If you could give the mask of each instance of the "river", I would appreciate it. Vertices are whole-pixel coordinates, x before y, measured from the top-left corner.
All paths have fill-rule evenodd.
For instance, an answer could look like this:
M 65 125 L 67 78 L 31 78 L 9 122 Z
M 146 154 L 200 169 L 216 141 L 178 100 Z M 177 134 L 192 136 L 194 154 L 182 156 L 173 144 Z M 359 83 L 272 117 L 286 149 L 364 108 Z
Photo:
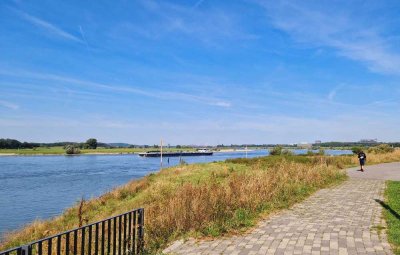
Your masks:
M 14 230 L 36 219 L 45 219 L 58 215 L 76 202 L 82 197 L 86 199 L 97 196 L 117 186 L 159 170 L 160 158 L 143 158 L 136 155 L 80 155 L 78 156 L 0 156 L 0 236 L 8 231 Z M 189 157 L 184 157 L 185 162 L 190 163 L 220 161 L 230 158 L 246 157 L 245 152 L 218 152 L 211 156 Z M 268 150 L 257 150 L 247 152 L 247 157 L 256 157 L 268 155 Z M 164 159 L 164 167 L 173 166 L 179 164 L 179 158 L 170 157 L 168 165 L 167 159 Z M 349 150 L 325 150 L 329 155 L 352 154 Z M 296 150 L 295 153 L 304 153 L 306 150 Z

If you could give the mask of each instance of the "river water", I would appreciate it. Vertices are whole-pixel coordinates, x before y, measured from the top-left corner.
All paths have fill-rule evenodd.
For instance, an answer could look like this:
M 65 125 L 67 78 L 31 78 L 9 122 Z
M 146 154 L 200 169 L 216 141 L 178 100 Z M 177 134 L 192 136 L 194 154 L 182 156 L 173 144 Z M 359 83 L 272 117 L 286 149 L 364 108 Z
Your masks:
M 71 206 L 82 197 L 86 199 L 98 196 L 114 187 L 125 183 L 130 180 L 139 178 L 152 172 L 158 171 L 160 167 L 160 158 L 143 158 L 136 155 L 81 155 L 79 156 L 0 156 L 0 236 L 6 232 L 19 228 L 36 219 L 46 219 L 60 214 L 65 209 Z M 190 163 L 220 161 L 230 158 L 238 158 L 246 156 L 245 152 L 218 152 L 211 156 L 189 157 L 184 157 L 185 162 Z M 248 157 L 256 157 L 268 155 L 268 150 L 257 150 L 246 153 Z M 326 150 L 325 152 L 330 155 L 351 154 L 351 151 L 343 150 Z M 179 164 L 179 158 L 171 157 L 168 165 L 166 157 L 164 161 L 164 167 L 173 166 Z M 304 153 L 306 150 L 296 150 L 295 153 Z

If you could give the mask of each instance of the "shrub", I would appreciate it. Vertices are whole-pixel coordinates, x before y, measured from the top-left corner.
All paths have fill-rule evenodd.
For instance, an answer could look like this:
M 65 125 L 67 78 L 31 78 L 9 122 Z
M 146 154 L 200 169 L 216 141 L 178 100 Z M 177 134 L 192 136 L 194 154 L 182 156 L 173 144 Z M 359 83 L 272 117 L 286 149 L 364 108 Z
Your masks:
M 188 165 L 188 164 L 185 160 L 181 159 L 180 158 L 179 165 Z
M 306 155 L 309 156 L 323 156 L 325 155 L 325 151 L 324 149 L 320 149 L 316 152 L 315 152 L 312 150 L 308 150 Z
M 314 156 L 316 153 L 313 152 L 315 151 L 309 150 L 308 149 L 306 155 L 309 156 Z
M 284 155 L 289 156 L 294 155 L 293 152 L 287 149 L 285 149 L 281 151 L 281 155 Z
M 363 148 L 358 146 L 354 147 L 352 147 L 352 152 L 355 154 L 357 154 L 361 152 L 362 150 L 363 152 Z
M 77 148 L 73 145 L 69 145 L 65 146 L 65 153 L 69 155 L 76 154 L 80 154 L 80 152 L 79 148 Z
M 380 144 L 382 145 L 375 146 L 368 149 L 368 152 L 371 153 L 379 154 L 379 153 L 383 154 L 386 153 L 390 153 L 394 152 L 395 149 L 390 146 L 391 145 L 385 144 Z
M 271 151 L 270 149 L 270 155 L 280 155 L 282 154 L 282 150 L 283 150 L 282 146 L 278 146 L 274 147 Z

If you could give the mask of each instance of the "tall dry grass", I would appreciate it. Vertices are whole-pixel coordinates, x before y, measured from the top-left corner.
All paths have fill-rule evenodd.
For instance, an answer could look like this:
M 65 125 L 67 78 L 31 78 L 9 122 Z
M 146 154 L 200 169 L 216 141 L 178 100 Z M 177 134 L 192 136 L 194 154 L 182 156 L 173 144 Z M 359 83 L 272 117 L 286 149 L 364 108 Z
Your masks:
M 259 213 L 274 209 L 285 208 L 302 199 L 317 189 L 343 179 L 344 175 L 335 168 L 324 165 L 311 165 L 293 162 L 284 161 L 270 168 L 250 167 L 247 172 L 239 173 L 234 172 L 230 173 L 228 168 L 215 174 L 225 176 L 223 182 L 214 179 L 207 183 L 196 184 L 190 183 L 185 183 L 171 196 L 156 202 L 147 207 L 148 224 L 146 227 L 151 247 L 167 242 L 174 236 L 191 232 L 199 232 L 205 235 L 218 235 L 225 232 L 251 226 Z
M 239 159 L 216 163 L 188 165 L 165 169 L 156 174 L 151 174 L 139 180 L 132 181 L 97 198 L 88 201 L 83 205 L 77 205 L 67 210 L 61 216 L 45 221 L 37 221 L 13 233 L 8 234 L 0 249 L 18 245 L 76 227 L 83 218 L 87 222 L 92 222 L 139 207 L 145 207 L 146 247 L 152 251 L 161 248 L 174 239 L 189 235 L 202 236 L 215 236 L 248 228 L 254 224 L 260 216 L 275 210 L 288 207 L 305 198 L 318 189 L 337 183 L 346 178 L 344 172 L 339 169 L 357 164 L 357 158 L 353 156 L 273 156 L 255 159 Z M 400 161 L 400 150 L 389 154 L 381 155 L 368 154 L 368 163 L 376 163 L 394 161 Z

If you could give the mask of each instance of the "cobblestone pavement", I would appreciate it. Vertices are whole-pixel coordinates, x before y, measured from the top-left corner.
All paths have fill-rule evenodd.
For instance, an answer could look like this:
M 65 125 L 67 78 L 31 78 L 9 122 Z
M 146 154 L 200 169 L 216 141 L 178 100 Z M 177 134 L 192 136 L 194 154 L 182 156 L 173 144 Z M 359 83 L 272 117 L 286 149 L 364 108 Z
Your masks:
M 365 167 L 365 172 L 357 171 L 360 167 L 356 167 L 348 169 L 347 174 L 352 178 L 370 179 L 391 180 L 395 180 L 400 181 L 400 162 L 395 162 L 391 163 L 387 163 L 375 165 L 368 165 L 368 163 Z
M 378 226 L 384 226 L 381 216 L 382 207 L 376 200 L 383 200 L 382 196 L 385 185 L 384 180 L 361 179 L 351 178 L 341 185 L 331 188 L 320 190 L 303 202 L 296 205 L 290 209 L 277 214 L 263 221 L 254 229 L 243 235 L 223 238 L 210 241 L 203 241 L 189 240 L 185 242 L 177 241 L 167 248 L 164 253 L 189 255 L 194 254 L 392 254 L 384 231 L 380 231 Z

